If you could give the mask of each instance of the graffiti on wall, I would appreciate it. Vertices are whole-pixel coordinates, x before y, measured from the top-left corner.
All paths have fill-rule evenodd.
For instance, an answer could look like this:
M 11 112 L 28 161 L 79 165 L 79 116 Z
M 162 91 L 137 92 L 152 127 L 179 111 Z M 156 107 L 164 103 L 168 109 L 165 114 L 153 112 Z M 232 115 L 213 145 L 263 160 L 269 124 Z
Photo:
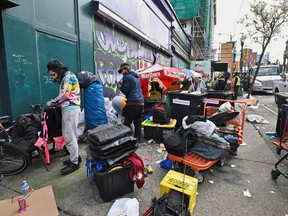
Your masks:
M 104 88 L 104 96 L 111 98 L 120 91 L 118 90 L 115 82 L 119 67 L 123 62 L 129 62 L 131 65 L 133 70 L 139 69 L 139 65 L 144 68 L 147 64 L 151 64 L 154 60 L 153 50 L 146 47 L 141 44 L 142 43 L 122 32 L 112 24 L 96 16 L 94 18 L 94 55 L 95 73 L 101 80 L 103 84 Z
M 17 54 L 13 53 L 11 58 L 13 63 L 13 67 L 11 79 L 13 80 L 12 82 L 14 87 L 17 89 L 28 89 L 29 87 L 29 78 L 27 81 L 26 76 L 27 76 L 25 72 L 27 67 L 27 66 L 32 65 L 32 62 L 27 59 L 24 54 Z

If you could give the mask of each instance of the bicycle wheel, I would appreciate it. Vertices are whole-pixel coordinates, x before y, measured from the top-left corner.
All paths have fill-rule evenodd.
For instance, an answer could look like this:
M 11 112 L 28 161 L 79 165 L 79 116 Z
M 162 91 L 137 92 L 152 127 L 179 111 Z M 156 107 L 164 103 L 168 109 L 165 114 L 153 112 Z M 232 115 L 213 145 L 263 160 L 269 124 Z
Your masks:
M 18 147 L 12 143 L 5 142 L 1 142 L 0 145 L 0 175 L 8 176 L 9 175 L 14 175 L 19 173 L 25 169 L 28 165 L 28 157 L 27 153 L 22 150 Z

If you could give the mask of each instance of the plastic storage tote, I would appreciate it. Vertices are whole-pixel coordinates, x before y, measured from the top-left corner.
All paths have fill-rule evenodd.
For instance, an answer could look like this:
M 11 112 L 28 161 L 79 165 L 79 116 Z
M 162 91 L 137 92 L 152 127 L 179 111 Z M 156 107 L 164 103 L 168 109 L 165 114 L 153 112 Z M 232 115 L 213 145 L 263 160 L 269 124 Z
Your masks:
M 100 196 L 103 200 L 104 202 L 108 202 L 123 195 L 130 193 L 134 191 L 134 182 L 130 179 L 129 174 L 129 172 L 131 168 L 131 166 L 127 166 L 117 169 L 114 170 L 110 169 L 110 171 L 104 172 L 100 172 L 93 166 L 92 168 L 93 176 L 96 182 L 96 185 L 98 189 Z
M 194 115 L 200 115 L 202 114 L 203 106 L 203 102 L 204 98 L 207 98 L 207 93 L 198 94 L 186 93 L 181 93 L 181 91 L 174 91 L 172 92 L 168 92 L 169 98 L 170 96 L 171 112 L 171 116 L 172 118 L 177 120 L 176 127 L 177 128 L 182 125 L 182 120 L 185 116 Z
M 172 118 L 169 124 L 157 124 L 148 119 L 146 119 L 143 123 L 142 121 L 142 125 L 144 128 L 144 138 L 147 140 L 153 139 L 154 140 L 158 143 L 159 143 L 163 142 L 166 136 L 170 135 L 175 127 L 177 120 Z

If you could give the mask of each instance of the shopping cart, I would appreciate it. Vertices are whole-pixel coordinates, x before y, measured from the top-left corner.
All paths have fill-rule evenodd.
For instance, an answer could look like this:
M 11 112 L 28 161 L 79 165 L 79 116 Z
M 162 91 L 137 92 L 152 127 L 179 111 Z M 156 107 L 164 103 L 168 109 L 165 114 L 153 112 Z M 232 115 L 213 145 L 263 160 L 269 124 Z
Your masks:
M 287 178 L 288 178 L 288 171 L 284 169 L 286 167 L 281 165 L 283 161 L 288 159 L 288 153 L 287 144 L 285 143 L 288 139 L 288 105 L 284 103 L 283 107 L 285 115 L 284 118 L 285 118 L 285 122 L 282 136 L 281 136 L 279 145 L 276 150 L 277 152 L 277 154 L 281 154 L 281 150 L 286 150 L 286 153 L 276 162 L 275 166 L 275 170 L 273 170 L 271 171 L 271 175 L 272 179 L 276 180 L 280 175 L 282 175 Z M 282 117 L 283 119 L 283 116 Z
M 225 103 L 228 102 L 236 109 L 234 110 L 239 112 L 239 113 L 237 117 L 233 119 L 226 122 L 225 121 L 225 126 L 221 127 L 217 127 L 217 132 L 225 136 L 225 135 L 230 136 L 237 138 L 237 142 L 239 145 L 243 143 L 244 128 L 246 115 L 246 112 L 248 105 L 245 101 L 233 100 L 229 100 L 214 98 L 211 98 L 207 99 L 204 105 L 204 115 L 208 118 L 215 114 L 220 106 Z
M 236 106 L 240 104 L 241 109 L 239 110 L 239 114 L 235 120 L 231 120 L 225 123 L 227 127 L 231 125 L 235 128 L 231 129 L 227 128 L 220 127 L 222 128 L 217 128 L 218 132 L 224 135 L 232 136 L 236 138 L 239 145 L 243 143 L 243 135 L 247 103 L 242 101 L 233 100 L 229 100 L 214 98 L 210 98 L 205 101 L 204 107 L 204 116 L 208 117 L 213 115 L 218 110 L 219 106 L 226 102 L 230 102 L 232 105 Z M 224 166 L 225 157 L 218 160 L 209 160 L 202 157 L 192 152 L 188 152 L 185 156 L 178 156 L 168 153 L 168 158 L 175 163 L 180 163 L 185 166 L 189 166 L 194 172 L 194 177 L 198 179 L 198 183 L 202 183 L 204 181 L 204 177 L 199 171 L 207 170 L 211 167 L 216 163 L 220 166 Z

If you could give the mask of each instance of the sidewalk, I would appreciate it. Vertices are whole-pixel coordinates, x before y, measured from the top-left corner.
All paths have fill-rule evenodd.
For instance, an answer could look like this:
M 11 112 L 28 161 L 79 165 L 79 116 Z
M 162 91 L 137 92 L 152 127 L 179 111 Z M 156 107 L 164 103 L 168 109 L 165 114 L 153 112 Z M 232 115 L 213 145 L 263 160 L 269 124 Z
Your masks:
M 258 132 L 252 124 L 246 121 L 244 133 L 244 142 L 248 145 L 244 145 L 238 148 L 238 155 L 227 158 L 223 167 L 219 167 L 215 164 L 211 169 L 202 172 L 205 177 L 205 181 L 198 185 L 198 193 L 193 215 L 206 216 L 214 215 L 229 216 L 233 215 L 262 216 L 284 216 L 288 214 L 288 183 L 287 179 L 281 176 L 275 181 L 271 179 L 271 171 L 279 157 L 276 153 L 276 147 L 274 148 L 271 140 L 265 140 Z M 40 160 L 34 159 L 32 165 L 26 170 L 18 175 L 3 178 L 0 184 L 0 200 L 13 197 L 19 195 L 22 181 L 27 180 L 32 187 L 36 189 L 49 185 L 52 185 L 58 208 L 64 212 L 59 211 L 61 216 L 67 215 L 78 216 L 101 216 L 107 214 L 113 202 L 103 202 L 100 197 L 96 187 L 86 176 L 86 169 L 83 161 L 80 170 L 66 176 L 60 175 L 60 170 L 63 166 L 62 163 L 68 156 L 60 154 L 57 158 L 52 158 L 50 167 L 51 171 L 47 172 Z M 160 154 L 156 151 L 160 144 L 152 144 L 142 143 L 136 152 L 143 160 L 145 164 L 149 163 L 152 165 L 154 172 L 145 178 L 145 185 L 141 190 L 134 186 L 134 192 L 123 197 L 137 198 L 139 202 L 141 215 L 149 208 L 152 198 L 158 196 L 160 182 L 164 177 L 168 171 L 161 168 L 155 161 L 161 160 L 164 155 L 164 151 Z M 85 148 L 88 144 L 80 144 L 80 155 L 85 158 Z M 252 197 L 244 197 L 243 193 L 247 188 Z M 260 111 L 253 111 L 248 109 L 248 114 Z M 261 114 L 269 111 L 262 109 Z M 144 158 L 151 158 L 151 162 L 149 162 Z M 271 129 L 275 123 L 271 121 Z

